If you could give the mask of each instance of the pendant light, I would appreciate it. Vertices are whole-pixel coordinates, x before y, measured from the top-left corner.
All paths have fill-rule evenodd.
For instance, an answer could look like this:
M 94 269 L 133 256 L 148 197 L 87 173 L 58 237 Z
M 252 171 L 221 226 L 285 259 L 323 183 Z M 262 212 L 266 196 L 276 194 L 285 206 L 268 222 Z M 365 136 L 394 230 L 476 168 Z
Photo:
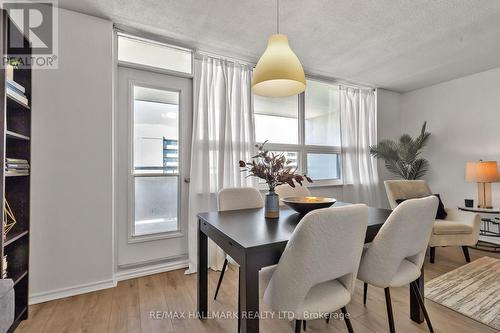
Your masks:
M 252 86 L 253 93 L 260 96 L 281 97 L 290 96 L 299 94 L 305 90 L 306 84 L 305 76 L 303 68 L 298 58 L 290 47 L 287 36 L 279 33 L 279 0 L 277 0 L 277 34 L 270 36 L 267 47 L 258 62 L 253 73 Z

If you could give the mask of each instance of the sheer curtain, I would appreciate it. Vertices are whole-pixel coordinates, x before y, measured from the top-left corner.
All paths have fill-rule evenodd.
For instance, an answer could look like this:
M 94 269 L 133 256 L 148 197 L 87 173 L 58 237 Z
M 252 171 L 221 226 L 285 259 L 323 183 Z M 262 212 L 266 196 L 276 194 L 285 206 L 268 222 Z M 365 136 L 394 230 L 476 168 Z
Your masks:
M 195 61 L 194 100 L 192 149 L 189 194 L 189 234 L 188 238 L 189 266 L 188 273 L 194 273 L 197 269 L 197 241 L 198 223 L 196 217 L 197 212 L 213 211 L 217 209 L 217 192 L 224 187 L 250 186 L 255 185 L 253 180 L 242 174 L 238 165 L 240 159 L 249 160 L 253 154 L 255 141 L 254 134 L 254 120 L 251 105 L 251 68 L 245 65 L 205 56 L 201 59 Z M 209 265 L 212 269 L 220 270 L 224 260 L 224 252 L 209 240 Z
M 341 128 L 343 175 L 345 185 L 343 189 L 345 200 L 357 203 L 365 203 L 372 206 L 381 207 L 381 200 L 376 159 L 371 156 L 369 150 L 369 146 L 377 143 L 377 119 L 376 94 L 373 89 L 364 89 L 341 87 L 340 93 Z

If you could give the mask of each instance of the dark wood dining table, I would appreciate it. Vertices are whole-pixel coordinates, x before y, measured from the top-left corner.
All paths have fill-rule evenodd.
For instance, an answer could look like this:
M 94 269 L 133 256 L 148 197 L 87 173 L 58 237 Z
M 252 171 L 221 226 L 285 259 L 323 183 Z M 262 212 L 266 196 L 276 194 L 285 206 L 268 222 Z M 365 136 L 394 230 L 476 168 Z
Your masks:
M 198 315 L 202 320 L 208 317 L 208 238 L 215 242 L 222 250 L 239 264 L 239 282 L 240 312 L 247 314 L 241 317 L 241 333 L 259 332 L 259 270 L 264 267 L 277 264 L 295 228 L 303 216 L 288 208 L 284 207 L 280 209 L 280 217 L 276 219 L 268 219 L 264 217 L 264 209 L 249 209 L 218 212 L 198 213 L 199 230 L 198 235 L 198 246 L 197 307 Z M 369 216 L 365 244 L 372 241 L 391 212 L 391 210 L 369 207 Z M 410 291 L 410 316 L 413 321 L 421 323 L 424 319 L 417 300 Z M 424 291 L 423 268 L 422 273 L 417 282 L 422 294 Z M 334 206 L 348 205 L 348 203 L 336 202 Z

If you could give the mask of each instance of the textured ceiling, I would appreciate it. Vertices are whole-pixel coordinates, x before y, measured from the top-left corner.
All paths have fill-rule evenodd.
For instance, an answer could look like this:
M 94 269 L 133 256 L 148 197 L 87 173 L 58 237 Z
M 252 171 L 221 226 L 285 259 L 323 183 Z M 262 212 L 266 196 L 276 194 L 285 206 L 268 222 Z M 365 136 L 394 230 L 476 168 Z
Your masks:
M 500 66 L 500 0 L 281 0 L 281 31 L 289 36 L 292 47 L 309 73 L 360 83 L 402 92 L 411 90 Z M 187 45 L 233 57 L 256 60 L 265 48 L 268 36 L 275 32 L 276 22 L 275 1 L 269 0 L 58 0 L 61 7 L 109 19 L 117 23 L 163 35 L 172 39 L 184 41 Z

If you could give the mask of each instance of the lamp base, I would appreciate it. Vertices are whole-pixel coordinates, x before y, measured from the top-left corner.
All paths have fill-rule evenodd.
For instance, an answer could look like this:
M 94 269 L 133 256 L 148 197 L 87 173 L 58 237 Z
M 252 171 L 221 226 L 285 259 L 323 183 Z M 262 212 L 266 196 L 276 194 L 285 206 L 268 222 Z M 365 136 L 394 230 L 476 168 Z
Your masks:
M 489 209 L 493 208 L 492 204 L 491 183 L 478 183 L 478 207 L 480 208 L 484 208 Z

